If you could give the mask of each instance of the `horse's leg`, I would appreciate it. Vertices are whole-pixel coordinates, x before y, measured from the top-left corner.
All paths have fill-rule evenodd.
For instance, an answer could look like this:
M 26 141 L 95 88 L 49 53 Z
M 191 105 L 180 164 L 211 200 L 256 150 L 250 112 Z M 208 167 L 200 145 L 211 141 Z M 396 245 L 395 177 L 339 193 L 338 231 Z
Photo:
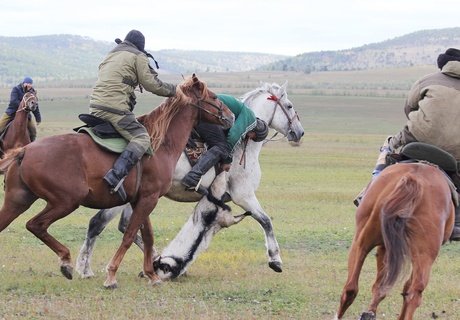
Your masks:
M 353 241 L 352 245 L 350 249 L 348 260 L 348 275 L 347 280 L 342 292 L 340 304 L 337 314 L 336 318 L 341 319 L 345 312 L 352 303 L 358 294 L 359 290 L 358 282 L 360 273 L 364 262 L 366 257 L 372 248 L 366 243 L 366 235 L 358 230 Z
M 66 205 L 61 201 L 60 205 L 55 205 L 49 202 L 43 210 L 37 215 L 27 222 L 26 228 L 57 254 L 60 259 L 61 267 L 60 266 L 61 272 L 67 279 L 72 279 L 73 268 L 71 264 L 71 258 L 69 249 L 66 247 L 47 232 L 48 227 L 56 221 L 66 216 L 78 208 L 78 205 L 71 203 Z
M 251 215 L 251 212 L 246 212 L 242 214 L 234 216 L 230 212 L 224 211 L 226 212 L 222 212 L 222 214 L 218 215 L 217 220 L 218 218 L 218 224 L 223 228 L 227 228 L 233 225 L 240 223 L 246 217 Z
M 402 293 L 403 299 L 403 305 L 399 320 L 412 320 L 416 309 L 420 306 L 422 299 L 422 294 L 428 283 L 431 271 L 431 269 L 437 255 L 438 249 L 435 256 L 429 253 L 411 252 L 412 260 L 412 268 L 411 277 L 404 287 L 404 292 Z
M 269 267 L 277 272 L 282 272 L 282 261 L 280 255 L 280 249 L 278 243 L 274 234 L 272 223 L 270 217 L 265 213 L 260 204 L 254 193 L 239 196 L 232 194 L 232 198 L 233 202 L 241 207 L 245 210 L 250 212 L 252 217 L 260 224 L 263 229 L 265 233 L 265 239 L 267 251 L 267 254 L 269 258 Z
M 118 226 L 118 230 L 123 233 L 125 233 L 130 219 L 132 214 L 132 209 L 131 205 L 127 204 L 123 208 L 122 212 Z M 144 244 L 142 239 L 137 233 L 136 236 L 134 240 L 134 242 L 143 252 L 144 250 Z M 154 252 L 154 255 L 157 256 L 157 252 L 155 248 L 153 248 Z
M 148 215 L 144 222 L 140 228 L 143 242 L 145 244 L 146 250 L 144 250 L 144 257 L 143 276 L 147 276 L 150 280 L 150 284 L 157 284 L 161 283 L 161 279 L 156 275 L 153 268 L 154 252 L 153 247 L 154 249 L 154 244 L 153 231 L 152 227 L 151 222 Z
M 368 312 L 362 314 L 361 317 L 365 316 L 367 315 L 371 317 L 376 315 L 377 308 L 379 304 L 386 296 L 389 288 L 382 287 L 382 282 L 384 279 L 386 271 L 385 269 L 384 260 L 386 252 L 385 247 L 379 246 L 377 249 L 376 259 L 377 265 L 377 274 L 376 279 L 372 288 L 372 299 L 370 304 L 368 308 Z
M 139 199 L 133 211 L 133 215 L 132 215 L 120 246 L 107 266 L 107 277 L 104 286 L 107 288 L 112 289 L 117 287 L 116 273 L 126 252 L 131 246 L 140 227 L 143 224 L 155 207 L 158 201 L 158 195 L 149 195 L 151 196 Z M 153 284 L 160 278 L 153 272 L 147 275 Z M 148 248 L 144 252 L 144 257 L 146 256 L 146 252 L 151 254 L 152 250 Z M 148 228 L 144 231 L 148 233 Z
M 90 220 L 85 240 L 80 250 L 79 254 L 77 258 L 76 267 L 77 272 L 80 274 L 81 278 L 88 278 L 94 276 L 93 272 L 90 265 L 94 247 L 98 234 L 99 236 L 111 220 L 113 220 L 116 215 L 119 214 L 123 206 L 119 206 L 112 208 L 99 210 Z
M 8 176 L 8 184 L 5 192 L 4 201 L 3 205 L 0 211 L 0 232 L 3 230 L 14 220 L 21 214 L 27 210 L 37 199 L 37 197 L 28 191 L 26 187 L 14 176 Z

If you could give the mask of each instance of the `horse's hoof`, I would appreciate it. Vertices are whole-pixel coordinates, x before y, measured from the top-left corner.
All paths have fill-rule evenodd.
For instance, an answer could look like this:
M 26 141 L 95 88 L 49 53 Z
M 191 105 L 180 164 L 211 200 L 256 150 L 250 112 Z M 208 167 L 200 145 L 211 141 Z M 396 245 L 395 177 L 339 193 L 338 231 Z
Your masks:
M 360 317 L 359 320 L 375 320 L 376 318 L 375 313 L 371 311 L 367 311 L 369 312 L 363 312 Z
M 73 268 L 71 266 L 67 265 L 61 265 L 60 270 L 61 272 L 67 279 L 72 280 L 73 276 L 72 274 L 73 272 Z
M 104 287 L 107 289 L 112 290 L 117 288 L 118 286 L 116 282 L 115 283 L 109 284 L 104 284 Z
M 140 273 L 139 271 L 138 277 L 140 278 L 144 278 L 145 276 L 144 272 L 142 270 Z
M 161 279 L 157 279 L 155 280 L 151 280 L 150 279 L 149 284 L 153 286 L 157 286 L 161 285 L 163 281 Z
M 277 261 L 272 261 L 270 262 L 269 263 L 269 267 L 276 272 L 280 273 L 281 271 L 282 273 L 282 263 Z

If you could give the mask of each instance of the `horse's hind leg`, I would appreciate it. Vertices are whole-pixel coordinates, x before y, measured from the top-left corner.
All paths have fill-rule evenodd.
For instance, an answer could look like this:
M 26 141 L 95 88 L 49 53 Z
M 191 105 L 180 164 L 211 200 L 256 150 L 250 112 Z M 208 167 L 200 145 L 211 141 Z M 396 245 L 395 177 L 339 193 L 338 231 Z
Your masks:
M 19 175 L 14 175 L 9 172 L 8 175 L 8 183 L 6 186 L 3 205 L 0 211 L 0 232 L 3 230 L 14 220 L 21 214 L 27 210 L 37 199 L 20 180 Z
M 99 210 L 90 220 L 85 240 L 80 250 L 76 263 L 76 271 L 80 274 L 81 278 L 88 278 L 94 276 L 93 272 L 90 265 L 93 252 L 97 236 L 101 234 L 110 221 L 112 221 L 115 217 L 123 208 L 123 206 L 119 206 L 112 208 Z
M 57 254 L 60 259 L 61 265 L 61 273 L 68 279 L 72 279 L 72 273 L 73 269 L 71 265 L 70 250 L 58 241 L 47 232 L 48 227 L 54 222 L 66 216 L 75 210 L 78 206 L 73 205 L 65 207 L 61 206 L 53 206 L 52 204 L 48 203 L 44 209 L 36 216 L 27 222 L 26 228 Z
M 372 288 L 372 299 L 368 309 L 368 314 L 372 315 L 376 315 L 377 308 L 379 304 L 386 296 L 390 288 L 384 287 L 382 285 L 386 272 L 384 261 L 385 256 L 386 252 L 385 248 L 382 246 L 378 246 L 376 255 L 377 267 L 377 274 L 376 279 Z M 367 314 L 364 313 L 360 316 L 362 317 Z
M 422 294 L 428 283 L 432 266 L 436 257 L 433 258 L 430 254 L 421 254 L 416 256 L 416 258 L 412 260 L 412 271 L 409 280 L 405 283 L 402 295 L 403 297 L 403 305 L 399 320 L 412 320 L 416 310 L 420 305 L 422 301 Z
M 344 314 L 349 307 L 351 305 L 358 294 L 359 289 L 358 285 L 359 277 L 362 267 L 366 257 L 371 249 L 370 245 L 365 243 L 367 235 L 362 232 L 356 234 L 349 252 L 348 263 L 348 277 L 345 285 L 342 292 L 340 304 L 337 314 L 337 319 L 341 319 Z

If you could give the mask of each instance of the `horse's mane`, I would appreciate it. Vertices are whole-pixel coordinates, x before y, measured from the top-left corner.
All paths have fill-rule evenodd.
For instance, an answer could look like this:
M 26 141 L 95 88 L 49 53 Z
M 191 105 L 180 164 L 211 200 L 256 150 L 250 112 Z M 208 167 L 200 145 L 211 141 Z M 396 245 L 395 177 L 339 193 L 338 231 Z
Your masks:
M 275 96 L 279 97 L 285 92 L 284 88 L 276 83 L 268 84 L 270 83 L 262 83 L 261 86 L 245 94 L 240 98 L 243 102 L 247 104 L 258 96 L 263 93 L 268 93 Z
M 156 108 L 149 113 L 138 117 L 139 122 L 144 125 L 150 136 L 153 149 L 157 150 L 163 142 L 170 124 L 175 115 L 178 113 L 183 106 L 193 103 L 193 99 L 191 97 L 193 89 L 192 87 L 194 83 L 192 77 L 176 88 L 176 95 L 167 99 Z M 205 83 L 200 82 L 201 86 L 201 92 L 200 97 L 206 99 L 208 94 L 207 87 Z

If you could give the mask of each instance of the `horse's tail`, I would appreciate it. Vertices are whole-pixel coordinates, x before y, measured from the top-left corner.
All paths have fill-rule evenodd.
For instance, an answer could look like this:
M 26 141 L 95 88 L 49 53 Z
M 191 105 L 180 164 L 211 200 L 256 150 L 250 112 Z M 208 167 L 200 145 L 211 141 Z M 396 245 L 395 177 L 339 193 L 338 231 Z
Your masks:
M 382 285 L 390 287 L 394 285 L 410 255 L 409 248 L 409 243 L 411 230 L 408 224 L 409 220 L 413 218 L 414 211 L 421 199 L 420 185 L 413 175 L 406 175 L 400 179 L 392 192 L 388 195 L 382 208 L 380 217 L 381 221 L 383 239 L 386 252 L 384 263 L 387 272 Z
M 12 163 L 16 160 L 20 160 L 23 158 L 25 150 L 23 146 L 19 148 L 13 149 L 9 151 L 5 154 L 4 158 L 0 159 L 0 172 L 6 172 Z

